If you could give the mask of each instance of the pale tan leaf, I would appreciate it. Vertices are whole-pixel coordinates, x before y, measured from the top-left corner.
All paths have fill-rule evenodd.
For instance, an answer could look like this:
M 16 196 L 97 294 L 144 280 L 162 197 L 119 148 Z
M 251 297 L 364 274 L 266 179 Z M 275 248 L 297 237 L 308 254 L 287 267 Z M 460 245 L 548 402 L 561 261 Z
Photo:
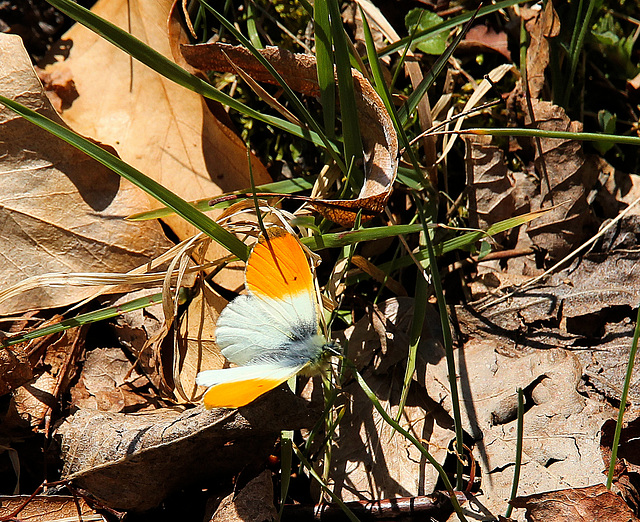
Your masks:
M 248 164 L 245 145 L 231 130 L 216 119 L 201 96 L 179 86 L 131 58 L 119 49 L 77 23 L 65 36 L 63 41 L 71 40 L 72 46 L 67 59 L 46 68 L 46 72 L 59 67 L 70 68 L 79 96 L 62 116 L 76 131 L 113 145 L 124 160 L 187 200 L 195 200 L 249 187 Z M 173 2 L 169 0 L 152 1 L 134 0 L 101 0 L 93 7 L 93 12 L 126 30 L 168 58 L 172 55 L 167 23 Z M 179 217 L 173 216 L 166 220 L 181 240 L 194 235 L 195 229 Z M 251 161 L 256 185 L 271 181 L 264 167 L 255 156 Z
M 3 107 L 0 111 L 0 155 L 3 159 L 0 168 L 0 241 L 4 247 L 0 251 L 0 291 L 28 277 L 54 272 L 123 272 L 131 269 L 162 253 L 169 244 L 157 223 L 132 224 L 121 219 L 126 215 L 148 207 L 148 200 L 138 189 L 98 163 Z M 61 122 L 48 101 L 19 37 L 1 33 L 0 48 L 3 58 L 0 68 L 0 93 L 56 121 Z M 27 310 L 67 305 L 80 300 L 93 292 L 87 288 L 54 288 L 43 286 L 0 304 L 0 314 L 15 313 Z

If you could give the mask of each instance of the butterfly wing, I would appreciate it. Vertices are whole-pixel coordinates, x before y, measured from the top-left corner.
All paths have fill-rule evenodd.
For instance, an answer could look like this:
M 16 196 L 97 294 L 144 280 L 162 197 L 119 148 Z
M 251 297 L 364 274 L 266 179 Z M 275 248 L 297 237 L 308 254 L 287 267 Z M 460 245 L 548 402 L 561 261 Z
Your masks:
M 239 367 L 201 372 L 197 378 L 197 384 L 209 387 L 204 397 L 205 407 L 239 407 L 247 404 L 322 358 L 325 341 L 318 334 L 317 317 L 313 279 L 306 256 L 296 238 L 282 229 L 273 227 L 254 247 L 248 261 L 245 276 L 248 295 L 240 296 L 229 303 L 219 316 L 216 328 L 216 341 L 224 356 Z
M 276 387 L 300 371 L 304 365 L 294 366 L 286 366 L 271 364 L 258 364 L 249 366 L 205 371 L 199 373 L 196 380 L 197 384 L 209 387 L 204 396 L 204 404 L 207 409 L 216 407 L 231 408 L 241 407 L 251 402 L 264 393 Z
M 222 312 L 217 322 L 216 341 L 224 356 L 230 361 L 240 365 L 290 360 L 291 365 L 312 360 L 320 356 L 322 343 L 317 343 L 317 318 L 313 280 L 307 259 L 297 239 L 282 229 L 273 227 L 269 229 L 267 237 L 263 237 L 255 246 L 248 261 L 245 276 L 249 295 L 236 298 Z

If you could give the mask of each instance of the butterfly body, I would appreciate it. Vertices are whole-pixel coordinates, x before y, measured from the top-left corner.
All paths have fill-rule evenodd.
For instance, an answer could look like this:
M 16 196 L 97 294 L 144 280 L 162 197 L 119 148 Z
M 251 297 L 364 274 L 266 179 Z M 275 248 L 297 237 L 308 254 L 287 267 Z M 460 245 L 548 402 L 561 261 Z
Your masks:
M 334 347 L 318 331 L 318 316 L 313 279 L 307 259 L 297 239 L 282 229 L 274 227 L 254 247 L 247 263 L 245 274 L 247 294 L 238 297 L 228 304 L 219 316 L 216 329 L 216 342 L 224 356 L 238 367 L 199 372 L 196 383 L 209 387 L 204 397 L 205 407 L 241 407 L 298 373 L 317 373 L 324 365 L 328 353 Z

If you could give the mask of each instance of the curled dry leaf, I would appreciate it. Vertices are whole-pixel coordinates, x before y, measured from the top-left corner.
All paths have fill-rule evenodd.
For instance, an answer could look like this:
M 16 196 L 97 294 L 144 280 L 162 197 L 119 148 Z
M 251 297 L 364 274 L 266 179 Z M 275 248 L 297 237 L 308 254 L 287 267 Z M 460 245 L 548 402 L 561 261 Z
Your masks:
M 0 110 L 0 155 L 3 159 L 0 171 L 0 220 L 3 224 L 0 240 L 5 246 L 0 257 L 0 291 L 26 278 L 52 272 L 125 272 L 160 254 L 169 245 L 159 225 L 153 222 L 138 224 L 126 222 L 121 218 L 148 206 L 147 200 L 138 189 L 98 163 L 2 106 Z M 0 51 L 4 58 L 0 65 L 0 93 L 60 123 L 60 118 L 50 105 L 19 37 L 3 33 L 0 37 Z M 16 313 L 28 310 L 64 306 L 87 297 L 94 291 L 87 288 L 43 286 L 0 304 L 0 314 Z
M 560 29 L 560 20 L 553 6 L 553 3 L 547 3 L 542 10 L 536 11 L 526 8 L 521 8 L 521 14 L 526 21 L 526 28 L 531 40 L 531 42 L 527 50 L 527 76 L 530 96 L 534 99 L 538 97 L 545 83 L 545 70 L 549 63 L 549 39 L 558 36 Z
M 282 429 L 311 428 L 321 412 L 316 407 L 284 390 L 271 392 L 269 400 L 259 399 L 239 410 L 215 409 L 208 411 L 200 407 L 181 412 L 167 409 L 141 414 L 120 414 L 81 409 L 64 421 L 54 435 L 59 442 L 64 466 L 63 475 L 110 507 L 119 510 L 145 511 L 156 506 L 173 491 L 209 479 L 223 480 L 235 475 L 255 460 L 264 461 Z M 277 392 L 279 400 L 273 400 Z
M 382 212 L 391 193 L 398 166 L 398 144 L 396 132 L 382 101 L 371 85 L 359 72 L 352 70 L 355 90 L 367 171 L 365 182 L 357 199 L 351 200 L 338 200 L 316 199 L 310 202 L 314 209 L 327 218 L 337 223 L 348 226 L 352 225 L 358 212 L 362 211 L 363 220 L 373 217 Z M 268 72 L 246 48 L 219 43 L 187 45 L 181 45 L 182 53 L 189 64 L 199 69 L 229 72 L 234 72 L 233 64 L 241 68 L 257 81 L 276 83 Z M 297 54 L 275 47 L 268 47 L 260 52 L 274 67 L 293 90 L 309 96 L 319 96 L 318 91 L 315 56 L 304 54 Z
M 516 507 L 527 509 L 527 520 L 533 522 L 545 522 L 549 521 L 558 522 L 635 522 L 639 520 L 621 498 L 601 484 L 575 489 L 566 489 L 516 498 L 512 503 Z
M 201 96 L 174 83 L 131 58 L 125 53 L 80 24 L 75 24 L 65 35 L 62 41 L 65 45 L 73 44 L 67 58 L 47 67 L 46 72 L 60 68 L 69 68 L 79 96 L 61 116 L 77 131 L 114 146 L 123 160 L 140 170 L 186 200 L 195 200 L 251 186 L 246 149 L 239 137 L 217 119 Z M 168 58 L 172 58 L 171 45 L 167 24 L 173 0 L 148 1 L 140 0 L 101 0 L 92 8 L 93 12 L 127 31 Z M 192 236 L 196 229 L 177 216 L 164 219 L 181 240 Z M 272 181 L 258 158 L 252 157 L 253 176 L 257 185 Z M 222 247 L 213 246 L 212 258 L 222 254 Z

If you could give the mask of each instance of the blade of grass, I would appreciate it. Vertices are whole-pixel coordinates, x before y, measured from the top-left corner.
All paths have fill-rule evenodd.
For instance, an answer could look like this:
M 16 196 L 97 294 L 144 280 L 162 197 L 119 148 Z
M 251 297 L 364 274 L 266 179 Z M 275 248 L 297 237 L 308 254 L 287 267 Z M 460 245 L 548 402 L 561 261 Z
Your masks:
M 627 403 L 627 398 L 633 373 L 640 335 L 640 306 L 639 306 L 631 349 L 630 350 L 625 379 L 619 406 L 619 412 L 613 439 L 611 451 L 611 459 L 607 476 L 607 481 L 606 485 L 608 489 L 611 489 L 617 460 L 617 456 L 624 419 L 624 415 Z
M 47 0 L 48 3 L 102 37 L 148 67 L 172 81 L 205 97 L 218 102 L 259 121 L 268 124 L 302 138 L 306 139 L 323 148 L 327 146 L 325 141 L 316 133 L 282 119 L 261 113 L 245 105 L 215 88 L 210 84 L 185 70 L 130 34 L 70 0 Z M 329 147 L 333 154 L 338 154 L 338 148 L 330 142 Z
M 247 17 L 246 21 L 248 34 L 253 46 L 257 49 L 261 49 L 264 47 L 261 41 L 256 22 L 257 14 L 256 6 L 252 0 L 249 0 L 246 5 L 247 5 Z
M 486 135 L 497 136 L 510 136 L 539 137 L 559 139 L 567 139 L 579 141 L 596 141 L 605 143 L 626 144 L 640 146 L 640 137 L 636 136 L 629 136 L 605 134 L 599 133 L 554 131 L 538 129 L 504 128 L 473 128 L 457 131 L 455 131 L 459 134 Z M 454 131 L 448 131 L 446 132 L 434 132 L 433 135 L 446 134 L 450 134 Z
M 382 100 L 391 118 L 405 150 L 409 155 L 416 178 L 421 179 L 421 188 L 432 191 L 431 187 L 425 178 L 421 176 L 420 166 L 414 150 L 410 146 L 406 133 L 397 113 L 385 80 L 383 75 L 381 66 L 376 52 L 375 45 L 368 21 L 364 10 L 360 7 L 361 16 L 363 24 L 363 28 L 367 53 L 376 89 Z
M 248 257 L 248 247 L 233 235 L 207 216 L 157 182 L 100 147 L 75 133 L 69 129 L 22 105 L 0 95 L 0 102 L 30 122 L 40 127 L 75 147 L 140 188 L 168 207 L 172 208 L 180 216 L 219 243 L 239 258 L 245 261 Z
M 514 469 L 514 475 L 510 497 L 510 502 L 516 498 L 522 462 L 523 444 L 524 416 L 524 396 L 522 388 L 517 388 L 518 397 L 517 420 L 517 430 L 516 455 Z M 507 509 L 505 515 L 507 519 L 511 516 L 513 506 L 510 504 Z
M 391 426 L 414 445 L 436 470 L 449 494 L 454 509 L 460 520 L 467 522 L 465 517 L 454 490 L 445 470 L 423 445 L 420 441 L 391 418 L 382 406 L 374 393 L 351 362 L 345 361 L 349 366 L 358 383 L 384 421 Z
M 293 444 L 293 448 L 296 455 L 312 477 L 314 478 L 324 492 L 328 494 L 332 499 L 342 510 L 347 518 L 353 522 L 359 522 L 359 519 L 355 515 L 335 493 L 324 483 L 319 475 L 315 471 L 310 463 L 295 444 Z
M 398 111 L 398 117 L 404 125 L 410 118 L 420 101 L 432 85 L 437 77 L 446 65 L 449 59 L 470 28 L 473 22 L 479 13 L 479 8 L 472 15 L 460 32 L 449 45 L 445 51 L 436 61 L 433 66 L 418 85 L 409 96 L 404 105 Z
M 349 50 L 346 42 L 347 37 L 345 33 L 337 0 L 326 0 L 329 12 L 331 31 L 334 48 L 334 55 L 339 92 L 345 164 L 354 166 L 350 175 L 356 189 L 363 185 L 364 178 L 359 167 L 363 154 L 363 149 L 359 125 L 359 120 L 355 98 Z
M 596 0 L 589 0 L 586 14 L 584 17 L 580 16 L 576 20 L 574 31 L 579 27 L 579 32 L 572 37 L 569 59 L 570 59 L 570 70 L 568 76 L 564 79 L 565 90 L 561 105 L 566 108 L 568 104 L 580 56 L 583 46 L 585 37 L 590 25 L 590 21 L 596 4 Z M 580 2 L 580 12 L 582 9 L 582 0 Z
M 28 341 L 44 336 L 59 333 L 67 330 L 71 328 L 85 325 L 112 318 L 126 313 L 157 304 L 162 303 L 162 292 L 156 294 L 136 299 L 120 305 L 108 307 L 63 320 L 58 323 L 35 329 L 31 331 L 17 334 L 0 340 L 0 346 L 5 347 Z M 185 289 L 181 287 L 179 295 L 180 303 L 183 304 L 186 300 L 187 293 Z
M 428 227 L 422 204 L 418 198 L 414 198 L 420 219 L 424 228 L 423 236 L 426 244 L 430 270 L 435 295 L 437 300 L 441 324 L 449 381 L 456 439 L 457 466 L 456 481 L 458 490 L 462 490 L 463 482 L 463 464 L 461 457 L 464 453 L 464 446 L 458 387 L 457 371 L 454 354 L 453 342 L 446 304 L 442 287 L 435 253 L 430 236 L 432 232 Z
M 255 190 L 259 193 L 293 194 L 299 192 L 312 189 L 316 176 L 301 177 L 289 179 L 257 186 Z M 190 202 L 195 208 L 203 212 L 209 211 L 213 209 L 219 209 L 226 208 L 234 203 L 237 200 L 225 200 L 210 206 L 211 201 L 219 198 L 223 198 L 227 195 L 238 194 L 247 194 L 251 192 L 250 188 L 245 189 L 225 194 L 221 196 L 205 198 Z M 155 210 L 134 214 L 127 217 L 127 220 L 134 221 L 141 221 L 159 218 L 174 214 L 174 210 L 164 207 Z
M 316 60 L 318 83 L 320 91 L 320 102 L 322 106 L 324 127 L 326 135 L 331 138 L 335 138 L 336 101 L 334 64 L 332 46 L 331 30 L 327 0 L 316 0 L 313 7 L 314 11 L 314 33 L 316 48 Z
M 293 431 L 287 430 L 282 430 L 280 439 L 281 453 L 280 477 L 281 481 L 280 496 L 280 506 L 277 521 L 281 520 L 288 494 L 292 468 L 293 442 Z

